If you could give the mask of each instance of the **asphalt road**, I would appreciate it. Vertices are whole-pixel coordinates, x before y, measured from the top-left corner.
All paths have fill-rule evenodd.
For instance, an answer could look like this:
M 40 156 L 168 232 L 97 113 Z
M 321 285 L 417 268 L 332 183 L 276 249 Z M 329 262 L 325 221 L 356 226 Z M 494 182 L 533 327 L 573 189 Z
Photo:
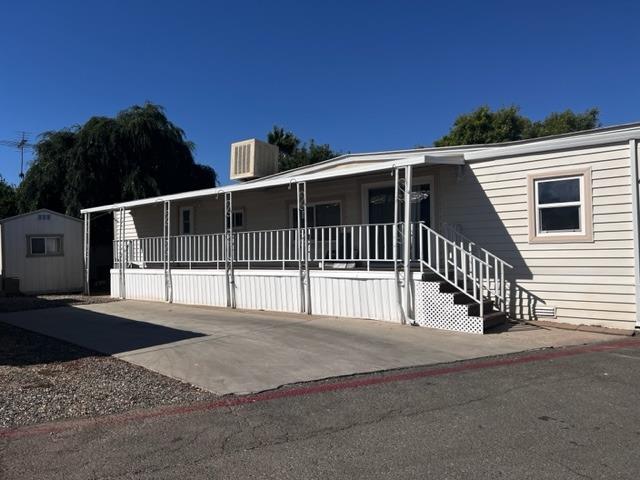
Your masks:
M 187 406 L 181 409 L 142 411 L 133 415 L 0 432 L 0 479 L 22 478 L 73 479 L 102 478 L 270 478 L 285 479 L 343 478 L 526 479 L 638 479 L 640 475 L 640 341 L 631 338 L 611 345 L 547 351 L 426 368 L 419 368 L 308 385 L 265 395 Z

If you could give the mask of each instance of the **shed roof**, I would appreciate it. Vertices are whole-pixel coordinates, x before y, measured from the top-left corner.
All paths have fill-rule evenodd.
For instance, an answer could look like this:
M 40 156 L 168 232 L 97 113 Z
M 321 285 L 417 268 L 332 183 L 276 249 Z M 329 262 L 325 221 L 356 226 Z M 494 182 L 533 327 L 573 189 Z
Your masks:
M 9 217 L 3 218 L 5 219 L 0 219 L 0 224 L 4 224 L 25 217 L 37 214 L 44 213 L 52 214 L 61 217 L 79 222 L 82 222 L 82 220 L 76 217 L 71 216 L 54 211 L 46 208 L 42 208 L 37 210 Z

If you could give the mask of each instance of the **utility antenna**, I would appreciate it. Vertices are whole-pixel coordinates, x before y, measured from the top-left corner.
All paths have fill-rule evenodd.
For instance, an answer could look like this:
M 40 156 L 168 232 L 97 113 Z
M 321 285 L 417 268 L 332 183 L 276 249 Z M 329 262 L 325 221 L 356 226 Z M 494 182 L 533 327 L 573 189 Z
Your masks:
M 16 148 L 20 151 L 20 171 L 19 176 L 21 180 L 24 178 L 24 148 L 32 148 L 36 145 L 29 143 L 28 132 L 21 131 L 19 140 L 0 140 L 0 145 Z

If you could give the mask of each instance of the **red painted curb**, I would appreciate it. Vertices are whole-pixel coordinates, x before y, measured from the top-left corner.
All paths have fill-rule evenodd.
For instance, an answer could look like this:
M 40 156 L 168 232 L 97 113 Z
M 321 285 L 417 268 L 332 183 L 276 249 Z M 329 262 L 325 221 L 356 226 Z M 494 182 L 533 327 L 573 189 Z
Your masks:
M 581 354 L 615 350 L 625 348 L 640 348 L 640 340 L 625 339 L 619 341 L 575 347 L 569 347 L 558 350 L 548 350 L 522 356 L 511 356 L 491 360 L 465 361 L 450 366 L 436 367 L 404 373 L 368 376 L 361 378 L 270 391 L 242 396 L 231 396 L 212 402 L 173 407 L 169 406 L 147 410 L 114 415 L 97 418 L 89 418 L 7 429 L 0 429 L 0 438 L 12 438 L 35 435 L 59 433 L 86 426 L 119 424 L 153 418 L 186 414 L 273 400 L 365 387 L 375 385 L 404 381 L 496 367 L 522 364 L 573 356 Z

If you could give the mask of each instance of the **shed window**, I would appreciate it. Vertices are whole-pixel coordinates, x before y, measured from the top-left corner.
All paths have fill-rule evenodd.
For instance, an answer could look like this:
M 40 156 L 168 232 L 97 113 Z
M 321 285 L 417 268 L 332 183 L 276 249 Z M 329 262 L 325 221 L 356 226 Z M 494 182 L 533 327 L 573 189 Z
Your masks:
M 41 236 L 31 236 L 29 239 L 29 253 L 33 256 L 54 256 L 62 254 L 62 236 L 49 236 L 45 237 Z
M 193 225 L 193 207 L 180 207 L 180 234 L 184 235 L 188 235 L 192 234 L 194 230 Z
M 530 177 L 530 241 L 535 242 L 553 241 L 551 242 L 592 241 L 591 186 L 591 180 L 590 170 L 586 169 L 582 171 L 552 174 L 538 174 Z

